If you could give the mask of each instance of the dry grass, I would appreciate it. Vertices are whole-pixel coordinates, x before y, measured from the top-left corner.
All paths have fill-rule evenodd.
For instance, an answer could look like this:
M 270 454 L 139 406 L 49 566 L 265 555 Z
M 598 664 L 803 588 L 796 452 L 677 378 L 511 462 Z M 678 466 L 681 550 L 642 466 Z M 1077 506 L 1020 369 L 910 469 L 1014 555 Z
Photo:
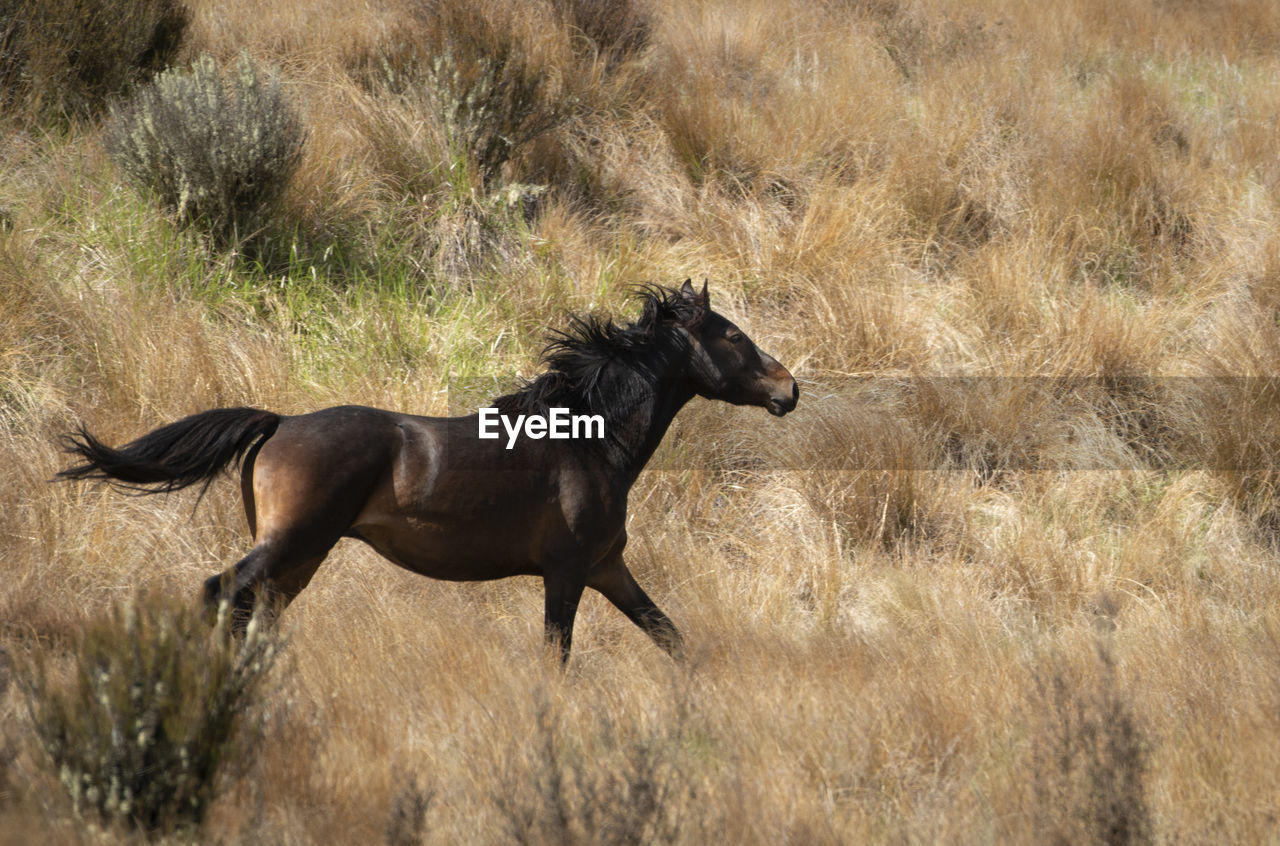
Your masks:
M 1274 842 L 1280 798 L 1280 451 L 1275 384 L 1280 346 L 1280 170 L 1275 153 L 1280 12 L 1262 0 L 1211 3 L 858 0 L 806 3 L 547 1 L 513 25 L 511 2 L 488 0 L 441 30 L 442 13 L 466 4 L 195 1 L 186 51 L 277 66 L 309 138 L 281 215 L 298 236 L 284 266 L 264 268 L 187 235 L 124 185 L 92 124 L 52 137 L 6 128 L 0 170 L 0 350 L 0 842 L 134 842 L 128 832 L 83 833 L 34 743 L 14 673 L 28 653 L 63 656 L 79 631 L 140 585 L 183 597 L 246 549 L 236 486 L 216 485 L 207 497 L 134 498 L 47 482 L 63 464 L 55 438 L 79 421 L 113 442 L 210 405 L 253 404 L 290 412 L 349 401 L 430 413 L 461 411 L 531 373 L 543 330 L 592 307 L 623 311 L 629 284 L 710 276 L 715 303 L 798 375 L 802 403 L 786 420 L 697 401 L 684 412 L 632 496 L 630 564 L 686 635 L 691 661 L 677 668 L 598 596 L 583 600 L 571 667 L 563 674 L 541 645 L 541 587 L 533 580 L 454 586 L 405 575 L 356 544 L 341 545 L 283 621 L 291 643 L 267 699 L 267 728 L 244 774 L 225 784 L 202 831 L 208 842 L 569 843 Z M 495 19 L 534 78 L 530 132 L 485 165 L 441 110 L 426 46 L 492 30 Z

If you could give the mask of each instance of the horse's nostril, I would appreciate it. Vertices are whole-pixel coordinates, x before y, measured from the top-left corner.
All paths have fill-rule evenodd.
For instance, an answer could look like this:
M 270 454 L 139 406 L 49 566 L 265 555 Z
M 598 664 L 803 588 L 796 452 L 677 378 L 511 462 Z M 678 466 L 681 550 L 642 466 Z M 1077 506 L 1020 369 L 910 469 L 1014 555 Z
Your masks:
M 793 403 L 798 402 L 799 394 L 799 390 L 798 383 L 793 382 L 792 399 Z
M 795 408 L 796 404 L 796 400 L 792 397 L 776 396 L 766 403 L 765 407 L 772 415 L 780 417 L 785 415 Z

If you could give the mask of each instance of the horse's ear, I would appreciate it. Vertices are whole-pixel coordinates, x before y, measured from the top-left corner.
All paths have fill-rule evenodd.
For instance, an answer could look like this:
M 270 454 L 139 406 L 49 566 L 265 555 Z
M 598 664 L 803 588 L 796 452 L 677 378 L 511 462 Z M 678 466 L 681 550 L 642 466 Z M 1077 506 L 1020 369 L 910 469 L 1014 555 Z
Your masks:
M 692 280 L 687 278 L 679 290 L 680 296 L 685 300 L 694 305 L 705 309 L 709 309 L 708 281 L 704 276 L 704 283 L 700 292 L 696 291 L 692 284 Z
M 689 329 L 696 330 L 700 328 L 709 310 L 705 283 L 701 295 L 693 287 L 691 279 L 686 279 L 678 292 L 682 304 L 680 321 Z

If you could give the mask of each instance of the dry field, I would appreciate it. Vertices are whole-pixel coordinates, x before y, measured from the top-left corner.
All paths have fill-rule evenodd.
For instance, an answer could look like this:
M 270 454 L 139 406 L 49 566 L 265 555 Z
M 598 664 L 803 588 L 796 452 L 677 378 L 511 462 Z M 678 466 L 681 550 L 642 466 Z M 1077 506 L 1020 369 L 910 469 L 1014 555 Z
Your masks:
M 0 843 L 143 843 L 144 836 L 77 820 L 34 736 L 19 677 L 37 654 L 67 663 L 76 632 L 141 586 L 184 598 L 248 548 L 236 484 L 144 499 L 48 481 L 65 463 L 56 439 L 80 422 L 113 444 L 205 407 L 249 404 L 289 413 L 349 402 L 434 414 L 463 411 L 534 373 L 545 330 L 592 309 L 630 318 L 629 286 L 709 277 L 714 304 L 798 376 L 800 407 L 784 420 L 695 399 L 632 494 L 629 564 L 685 634 L 691 658 L 677 667 L 599 596 L 585 597 L 567 672 L 543 648 L 540 583 L 441 584 L 407 574 L 345 540 L 281 621 L 288 649 L 266 685 L 266 729 L 224 781 L 199 838 L 210 843 L 1259 843 L 1280 840 L 1280 392 L 1280 154 L 1280 6 L 1265 0 L 825 0 L 643 0 L 619 4 L 542 0 L 425 4 L 407 0 L 194 0 L 183 62 L 205 52 L 230 65 L 242 52 L 278 72 L 308 135 L 280 214 L 283 248 L 260 254 L 213 244 L 131 188 L 105 150 L 103 119 L 46 128 L 13 111 L 0 128 L 0 422 Z M 524 134 L 489 157 L 457 146 L 462 133 L 428 91 L 479 15 L 506 36 L 536 82 Z

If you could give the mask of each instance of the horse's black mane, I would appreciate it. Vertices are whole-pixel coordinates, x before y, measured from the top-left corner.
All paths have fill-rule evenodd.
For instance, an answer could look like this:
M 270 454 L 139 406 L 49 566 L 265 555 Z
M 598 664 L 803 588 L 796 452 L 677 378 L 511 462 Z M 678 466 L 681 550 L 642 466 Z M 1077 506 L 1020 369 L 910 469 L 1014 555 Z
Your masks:
M 646 285 L 637 289 L 636 297 L 642 304 L 641 316 L 629 325 L 619 326 L 610 319 L 594 315 L 570 317 L 568 330 L 554 332 L 540 359 L 547 365 L 546 371 L 514 392 L 494 399 L 494 404 L 502 414 L 545 414 L 552 407 L 562 407 L 578 413 L 598 413 L 625 403 L 628 388 L 635 388 L 634 380 L 606 380 L 604 376 L 609 363 L 622 362 L 639 378 L 662 372 L 662 367 L 678 349 L 675 333 L 661 332 L 664 323 L 677 322 L 693 329 L 706 317 L 706 309 L 701 299 L 688 297 L 677 290 L 660 285 Z

